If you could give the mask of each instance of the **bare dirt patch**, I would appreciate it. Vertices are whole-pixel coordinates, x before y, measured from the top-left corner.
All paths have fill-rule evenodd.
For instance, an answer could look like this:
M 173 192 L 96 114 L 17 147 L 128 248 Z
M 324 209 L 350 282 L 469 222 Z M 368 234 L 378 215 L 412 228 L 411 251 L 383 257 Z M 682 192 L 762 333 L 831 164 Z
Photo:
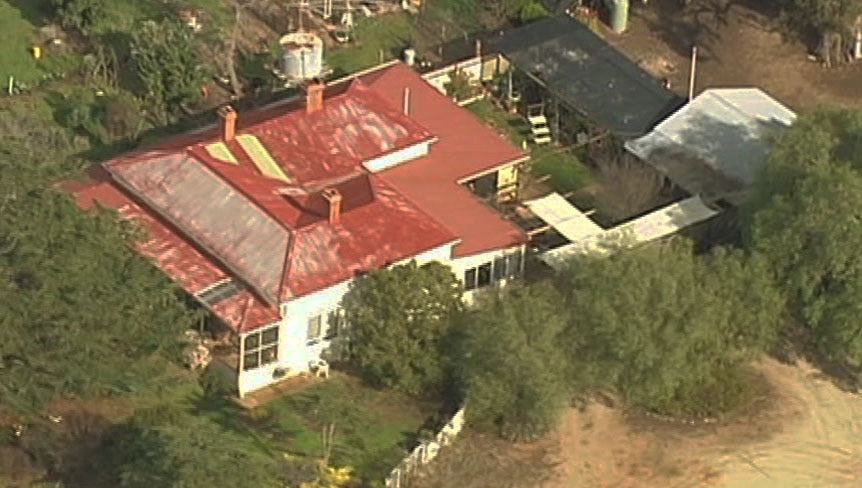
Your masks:
M 753 373 L 764 385 L 751 408 L 729 420 L 716 423 L 692 425 L 661 421 L 642 415 L 626 415 L 619 409 L 596 403 L 568 412 L 556 434 L 538 443 L 512 446 L 490 437 L 469 434 L 443 452 L 420 482 L 414 485 L 420 488 L 467 487 L 570 488 L 794 488 L 827 486 L 831 488 L 858 487 L 862 468 L 862 397 L 841 390 L 815 369 L 805 364 L 790 367 L 769 358 L 753 366 Z
M 862 62 L 826 70 L 808 58 L 808 50 L 802 43 L 784 40 L 776 25 L 777 13 L 763 6 L 770 3 L 760 0 L 693 0 L 688 7 L 682 9 L 680 0 L 650 0 L 647 5 L 633 2 L 629 28 L 622 36 L 605 31 L 605 38 L 657 76 L 669 79 L 674 90 L 687 95 L 691 48 L 694 43 L 698 45 L 696 93 L 708 87 L 759 86 L 797 111 L 826 103 L 848 106 L 862 106 L 862 83 L 857 82 L 862 71 Z

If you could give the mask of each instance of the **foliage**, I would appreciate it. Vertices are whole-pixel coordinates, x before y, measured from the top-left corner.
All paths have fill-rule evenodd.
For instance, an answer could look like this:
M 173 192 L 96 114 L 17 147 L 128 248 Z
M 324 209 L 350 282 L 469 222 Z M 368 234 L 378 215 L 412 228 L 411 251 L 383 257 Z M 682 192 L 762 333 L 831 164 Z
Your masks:
M 343 301 L 348 326 L 347 330 L 351 359 L 376 383 L 416 394 L 439 388 L 443 378 L 443 368 L 440 358 L 440 344 L 447 333 L 453 318 L 461 309 L 461 285 L 448 266 L 435 262 L 418 266 L 415 262 L 373 271 L 354 282 Z
M 141 112 L 142 109 L 139 100 L 130 93 L 125 91 L 118 91 L 105 97 L 102 118 L 109 139 L 113 142 L 118 142 L 134 140 L 140 133 L 143 123 Z
M 852 24 L 858 15 L 862 13 L 862 3 L 858 0 L 783 0 L 782 11 L 783 20 L 789 27 L 800 30 L 813 29 L 818 33 L 831 32 L 844 33 Z
M 468 99 L 476 94 L 477 90 L 476 84 L 469 73 L 460 68 L 456 68 L 449 73 L 450 82 L 446 83 L 444 87 L 448 96 L 453 98 L 459 101 Z
M 456 363 L 459 367 L 470 416 L 476 421 L 487 424 L 496 424 L 504 437 L 514 440 L 532 439 L 551 428 L 567 405 L 571 395 L 571 386 L 568 381 L 567 359 L 561 346 L 561 336 L 565 330 L 567 318 L 559 306 L 562 299 L 550 284 L 539 284 L 527 286 L 511 286 L 500 292 L 483 295 L 465 317 L 463 335 Z
M 193 324 L 194 317 L 179 298 L 177 291 L 155 267 L 130 250 L 129 242 L 140 235 L 136 229 L 106 213 L 84 214 L 61 192 L 48 186 L 49 181 L 77 170 L 81 164 L 63 153 L 73 149 L 71 137 L 30 114 L 0 112 L 0 127 L 5 135 L 0 150 L 0 233 L 0 397 L 5 405 L 20 411 L 32 411 L 55 397 L 143 391 L 157 387 L 166 360 L 177 355 L 176 336 Z
M 858 297 L 862 289 L 862 258 L 857 251 L 862 242 L 862 227 L 859 223 L 859 210 L 862 205 L 862 112 L 824 110 L 800 118 L 790 130 L 778 137 L 748 210 L 745 232 L 747 245 L 768 257 L 780 283 L 785 286 L 794 309 L 808 327 L 814 342 L 825 356 L 832 360 L 862 363 L 862 335 L 858 317 L 862 309 Z
M 570 370 L 579 372 L 576 380 L 585 384 L 616 389 L 631 404 L 673 414 L 711 415 L 727 403 L 713 395 L 734 390 L 720 383 L 751 357 L 769 347 L 775 338 L 783 303 L 781 295 L 774 287 L 763 260 L 758 257 L 720 249 L 707 256 L 694 256 L 690 242 L 677 240 L 600 257 L 587 257 L 573 260 L 560 278 L 561 285 L 568 291 L 568 308 L 572 313 L 568 334 L 568 350 L 575 363 Z
M 162 122 L 166 122 L 167 109 L 175 109 L 182 103 L 198 99 L 201 95 L 201 89 L 208 76 L 200 62 L 193 31 L 177 20 L 166 19 L 159 22 L 151 21 L 142 22 L 132 34 L 132 56 L 139 76 L 147 90 L 146 98 L 150 101 L 154 116 Z
M 217 424 L 203 417 L 176 412 L 168 418 L 156 416 L 132 419 L 117 429 L 110 441 L 110 456 L 105 461 L 114 465 L 121 488 L 151 487 L 204 488 L 212 486 L 242 486 L 271 487 L 277 486 L 275 461 L 264 451 L 253 449 L 239 438 L 241 434 L 224 430 Z
M 51 0 L 54 11 L 61 25 L 65 28 L 76 29 L 86 34 L 94 30 L 99 30 L 108 20 L 108 0 Z
M 547 17 L 551 14 L 547 10 L 540 2 L 533 0 L 523 4 L 519 10 L 518 16 L 520 23 L 524 24 Z
M 272 448 L 315 459 L 326 458 L 321 434 L 325 427 L 334 425 L 330 462 L 332 466 L 349 466 L 354 468 L 356 477 L 371 482 L 380 481 L 405 455 L 405 436 L 417 430 L 429 412 L 422 404 L 394 390 L 369 388 L 356 379 L 336 373 L 327 381 L 279 399 L 265 407 L 258 421 L 272 437 Z

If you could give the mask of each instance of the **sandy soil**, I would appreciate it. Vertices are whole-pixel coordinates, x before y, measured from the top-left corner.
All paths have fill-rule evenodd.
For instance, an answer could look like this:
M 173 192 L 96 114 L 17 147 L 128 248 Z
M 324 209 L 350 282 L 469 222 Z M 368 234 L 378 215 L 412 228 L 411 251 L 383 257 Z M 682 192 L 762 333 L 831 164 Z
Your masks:
M 753 377 L 762 387 L 750 411 L 727 422 L 695 425 L 656 420 L 652 417 L 624 415 L 621 410 L 598 403 L 568 413 L 556 434 L 534 444 L 512 445 L 491 437 L 467 432 L 437 458 L 410 488 L 620 488 L 831 488 L 858 487 L 862 478 L 862 397 L 841 390 L 816 370 L 806 365 L 790 366 L 768 359 L 753 366 Z
M 711 487 L 734 488 L 858 487 L 862 473 L 862 397 L 841 391 L 809 366 L 790 367 L 768 359 L 754 368 L 772 387 L 775 397 L 756 412 L 730 424 L 691 426 L 638 419 L 625 419 L 618 410 L 597 404 L 591 405 L 582 412 L 573 411 L 566 418 L 558 434 L 559 450 L 556 455 L 560 462 L 554 479 L 534 486 L 544 488 L 628 488 L 682 488 Z
M 687 94 L 691 51 L 691 45 L 698 44 L 696 92 L 709 87 L 732 86 L 759 86 L 797 111 L 826 103 L 862 107 L 862 84 L 858 81 L 862 73 L 862 62 L 826 70 L 808 58 L 808 49 L 798 42 L 785 42 L 776 27 L 777 13 L 763 8 L 760 4 L 776 4 L 762 0 L 693 0 L 689 7 L 681 9 L 679 0 L 650 0 L 646 6 L 634 1 L 628 31 L 619 36 L 606 31 L 605 38 L 656 75 L 669 78 L 673 88 L 683 94 Z

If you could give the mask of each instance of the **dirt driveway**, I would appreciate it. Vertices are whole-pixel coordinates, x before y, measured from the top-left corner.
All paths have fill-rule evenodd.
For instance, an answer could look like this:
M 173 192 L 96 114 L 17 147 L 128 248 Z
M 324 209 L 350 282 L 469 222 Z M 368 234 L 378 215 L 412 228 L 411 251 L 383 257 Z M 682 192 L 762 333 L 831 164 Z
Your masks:
M 776 4 L 762 0 L 693 0 L 686 9 L 680 8 L 681 0 L 650 0 L 646 6 L 633 1 L 629 29 L 621 35 L 605 32 L 605 38 L 655 74 L 670 79 L 673 88 L 683 94 L 687 94 L 691 51 L 691 45 L 698 44 L 696 92 L 710 87 L 759 86 L 797 111 L 826 103 L 862 107 L 862 62 L 831 69 L 821 68 L 819 64 L 808 59 L 806 47 L 798 42 L 785 42 L 776 27 L 777 12 L 762 9 L 758 4 Z
M 571 410 L 554 436 L 534 444 L 512 445 L 492 438 L 469 434 L 444 451 L 430 466 L 429 472 L 410 488 L 605 488 L 854 488 L 859 486 L 862 467 L 862 397 L 841 390 L 808 365 L 788 366 L 768 358 L 753 367 L 753 374 L 763 386 L 761 395 L 750 413 L 728 424 L 689 425 L 656 420 L 651 417 L 627 417 L 618 409 L 595 403 L 581 410 Z
M 806 365 L 788 366 L 769 359 L 755 366 L 756 373 L 767 382 L 772 392 L 771 400 L 756 413 L 730 425 L 690 426 L 624 419 L 619 411 L 595 404 L 581 412 L 570 412 L 558 434 L 559 448 L 556 479 L 537 486 L 544 488 L 695 488 L 699 487 L 748 488 L 859 487 L 862 471 L 862 396 L 840 390 L 816 370 Z

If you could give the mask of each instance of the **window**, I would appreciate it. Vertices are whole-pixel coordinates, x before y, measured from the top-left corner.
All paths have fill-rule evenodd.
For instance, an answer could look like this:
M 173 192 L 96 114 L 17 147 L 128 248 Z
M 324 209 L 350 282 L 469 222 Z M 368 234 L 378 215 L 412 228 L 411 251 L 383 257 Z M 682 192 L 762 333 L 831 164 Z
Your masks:
M 277 361 L 278 357 L 278 346 L 279 326 L 277 325 L 272 327 L 248 334 L 244 339 L 243 348 L 243 370 L 245 371 L 257 368 Z
M 478 267 L 477 287 L 481 287 L 490 286 L 492 279 L 492 263 L 487 263 Z
M 321 314 L 310 317 L 308 321 L 307 332 L 307 341 L 309 344 L 314 343 L 318 341 L 322 338 L 323 332 L 323 315 Z
M 507 258 L 504 256 L 495 259 L 494 264 L 494 280 L 499 281 L 505 279 L 509 276 L 507 272 Z
M 477 277 L 477 272 L 476 268 L 472 268 L 465 271 L 464 280 L 465 290 L 469 291 L 477 288 L 477 283 L 476 285 Z
M 508 256 L 508 277 L 513 278 L 518 276 L 521 274 L 522 262 L 522 253 L 519 249 L 519 251 L 515 253 Z
M 342 309 L 330 311 L 327 317 L 327 323 L 325 339 L 332 339 L 338 336 L 344 328 L 344 313 Z

